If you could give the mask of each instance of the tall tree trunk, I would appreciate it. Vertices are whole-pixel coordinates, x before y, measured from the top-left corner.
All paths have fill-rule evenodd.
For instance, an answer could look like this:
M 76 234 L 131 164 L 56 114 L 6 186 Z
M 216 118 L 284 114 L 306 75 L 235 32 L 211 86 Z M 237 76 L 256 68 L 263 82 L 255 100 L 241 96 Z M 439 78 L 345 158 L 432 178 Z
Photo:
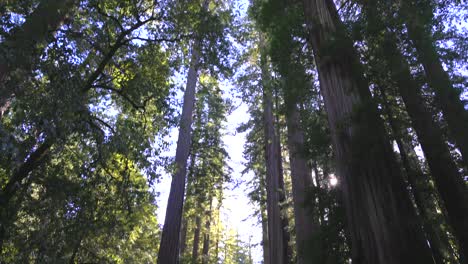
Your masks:
M 187 177 L 187 183 L 185 197 L 184 199 L 186 199 L 188 194 L 189 195 L 192 193 L 194 177 L 195 161 L 196 157 L 195 156 L 195 151 L 193 141 L 192 143 L 190 153 L 190 160 L 189 171 Z M 183 257 L 185 255 L 187 247 L 187 242 L 188 222 L 188 218 L 190 217 L 186 212 L 183 216 L 183 218 L 181 227 L 180 238 L 179 259 Z M 194 119 L 199 119 L 200 117 L 196 115 Z
M 260 181 L 260 189 L 259 187 L 260 195 L 260 208 L 262 231 L 262 240 L 263 256 L 263 260 L 264 264 L 270 264 L 269 244 L 268 239 L 268 221 L 267 210 L 267 206 L 264 199 L 265 195 L 265 179 L 261 178 Z
M 425 23 L 423 16 L 425 12 L 432 12 L 432 8 L 428 6 L 428 1 L 424 1 L 426 6 L 417 6 L 411 1 L 401 1 L 401 13 L 405 19 L 408 34 L 417 51 L 417 57 L 423 66 L 428 83 L 435 93 L 435 98 L 437 103 L 441 109 L 448 126 L 450 134 L 463 157 L 465 168 L 468 169 L 468 111 L 465 110 L 463 102 L 460 99 L 460 93 L 454 88 L 452 83 L 448 74 L 444 69 L 436 49 L 436 45 L 432 36 L 432 22 Z
M 468 254 L 468 191 L 455 163 L 452 158 L 447 145 L 443 139 L 443 134 L 441 129 L 435 122 L 421 95 L 421 90 L 411 75 L 409 67 L 407 63 L 402 56 L 396 45 L 396 39 L 392 33 L 387 32 L 385 42 L 383 46 L 390 69 L 391 76 L 396 81 L 399 92 L 402 97 L 428 163 L 430 169 L 435 181 L 437 189 L 446 207 L 450 223 L 454 230 L 454 234 L 460 245 L 460 249 L 465 256 Z
M 262 51 L 261 58 L 262 81 L 263 87 L 263 99 L 264 121 L 265 150 L 267 197 L 268 234 L 270 261 L 271 264 L 282 264 L 287 263 L 287 257 L 283 249 L 285 248 L 284 241 L 284 235 L 282 226 L 282 222 L 280 202 L 280 179 L 278 162 L 277 143 L 278 138 L 275 132 L 271 86 L 266 55 Z M 265 43 L 260 43 L 263 48 Z
M 283 161 L 282 157 L 281 136 L 280 124 L 279 115 L 279 100 L 278 91 L 279 90 L 275 89 L 275 107 L 274 109 L 276 121 L 276 138 L 277 136 L 276 145 L 276 153 L 279 176 L 279 198 L 281 214 L 281 222 L 283 233 L 283 250 L 286 260 L 290 263 L 292 259 L 293 251 L 289 244 L 291 239 L 289 228 L 289 220 L 285 210 L 287 206 L 286 195 L 286 189 L 284 179 Z
M 189 154 L 191 137 L 191 129 L 195 99 L 195 93 L 198 76 L 198 70 L 200 57 L 199 52 L 200 47 L 198 41 L 195 41 L 192 50 L 192 56 L 187 80 L 181 117 L 175 158 L 176 168 L 171 184 L 166 213 L 158 255 L 158 264 L 175 263 L 177 262 L 180 233 L 180 228 L 183 209 L 185 184 L 187 167 L 187 159 Z
M 387 119 L 400 152 L 401 160 L 404 169 L 405 169 L 409 185 L 414 198 L 415 204 L 421 217 L 423 224 L 423 228 L 425 232 L 436 264 L 444 264 L 444 258 L 450 261 L 454 260 L 450 254 L 444 254 L 444 252 L 448 253 L 450 250 L 450 245 L 448 240 L 441 236 L 443 232 L 440 228 L 440 223 L 435 225 L 431 224 L 431 215 L 434 214 L 433 209 L 436 205 L 436 203 L 430 193 L 436 192 L 431 187 L 426 176 L 421 169 L 417 160 L 415 152 L 411 145 L 406 139 L 409 135 L 405 135 L 406 128 L 402 128 L 399 124 L 399 122 L 393 118 L 393 114 L 385 92 L 383 88 L 379 86 L 381 94 L 383 109 Z
M 202 255 L 202 264 L 207 264 L 209 261 L 209 257 L 210 237 L 211 218 L 212 212 L 212 198 L 210 198 L 210 207 L 208 211 L 207 210 L 205 228 L 203 244 Z
M 196 226 L 194 231 L 194 235 L 192 251 L 192 262 L 193 264 L 197 264 L 198 262 L 199 245 L 200 241 L 201 223 L 201 218 L 200 216 L 196 216 L 195 222 Z
M 180 242 L 179 257 L 179 261 L 180 263 L 180 259 L 185 255 L 185 252 L 187 248 L 187 241 L 188 223 L 186 217 L 184 217 L 181 226 Z
M 304 157 L 304 152 L 303 147 L 305 143 L 303 131 L 300 124 L 300 118 L 297 106 L 295 102 L 287 102 L 286 120 L 288 132 L 288 144 L 292 183 L 292 190 L 294 206 L 294 210 L 296 237 L 297 263 L 300 264 L 307 263 L 304 258 L 305 244 L 307 240 L 311 239 L 314 231 L 316 231 L 317 225 L 312 215 L 312 208 L 306 204 L 311 202 L 305 200 L 307 189 L 310 188 L 312 179 L 311 168 L 307 165 L 307 161 Z
M 320 86 L 328 116 L 337 165 L 337 175 L 340 179 L 352 243 L 352 254 L 353 262 L 362 264 L 409 263 L 432 263 L 432 257 L 423 235 L 419 222 L 405 187 L 404 181 L 375 105 L 372 100 L 368 85 L 364 78 L 363 72 L 352 43 L 345 31 L 332 0 L 303 0 L 307 24 L 311 34 L 309 40 L 314 52 L 319 75 Z
M 17 85 L 19 80 L 14 80 L 15 76 L 10 76 L 11 73 L 17 71 L 17 76 L 23 76 L 31 71 L 34 60 L 41 55 L 44 48 L 51 39 L 51 33 L 59 28 L 71 10 L 75 0 L 41 0 L 38 6 L 19 28 L 13 30 L 12 34 L 5 39 L 1 45 L 7 50 L 8 57 L 0 56 L 0 88 L 2 92 L 0 94 L 0 121 L 9 107 L 12 99 L 18 88 L 23 86 Z

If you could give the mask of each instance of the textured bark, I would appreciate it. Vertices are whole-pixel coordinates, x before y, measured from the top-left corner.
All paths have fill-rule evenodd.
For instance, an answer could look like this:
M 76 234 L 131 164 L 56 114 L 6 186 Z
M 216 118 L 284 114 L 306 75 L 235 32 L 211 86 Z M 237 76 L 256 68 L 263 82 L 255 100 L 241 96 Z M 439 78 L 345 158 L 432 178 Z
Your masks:
M 444 203 L 448 213 L 449 221 L 454 230 L 454 234 L 457 239 L 464 254 L 468 254 L 468 191 L 464 183 L 456 165 L 452 158 L 448 147 L 444 140 L 442 131 L 438 125 L 432 118 L 432 114 L 428 108 L 421 94 L 421 90 L 411 75 L 409 66 L 397 48 L 396 44 L 396 38 L 390 33 L 388 33 L 384 46 L 387 61 L 388 61 L 392 78 L 396 81 L 399 92 L 402 97 L 428 163 L 430 169 L 436 184 L 437 189 Z
M 436 45 L 433 39 L 431 31 L 432 25 L 425 25 L 421 13 L 425 11 L 414 5 L 413 1 L 401 1 L 401 12 L 406 21 L 407 30 L 410 38 L 417 51 L 417 55 L 419 60 L 423 66 L 429 86 L 434 90 L 436 101 L 442 111 L 444 118 L 447 123 L 451 137 L 454 141 L 462 154 L 465 167 L 468 169 L 468 111 L 465 110 L 463 102 L 460 99 L 460 93 L 454 88 L 452 83 L 448 74 L 444 69 L 436 49 Z
M 201 218 L 198 216 L 197 216 L 195 221 L 196 226 L 194 231 L 194 235 L 192 251 L 192 262 L 193 264 L 197 264 L 198 263 L 199 245 L 200 241 L 201 223 Z
M 285 102 L 288 106 L 286 118 L 288 133 L 288 144 L 292 183 L 292 190 L 294 206 L 294 210 L 296 237 L 297 263 L 299 264 L 306 263 L 303 257 L 305 248 L 306 241 L 312 238 L 313 232 L 316 231 L 317 226 L 312 215 L 312 208 L 307 208 L 305 199 L 307 188 L 311 188 L 311 179 L 312 181 L 311 168 L 307 165 L 307 161 L 304 157 L 303 147 L 305 143 L 303 130 L 300 126 L 300 119 L 297 105 L 293 102 Z
M 179 249 L 180 228 L 183 208 L 185 184 L 187 168 L 187 159 L 189 154 L 191 137 L 191 129 L 195 99 L 195 92 L 198 75 L 198 66 L 200 58 L 199 51 L 199 43 L 195 41 L 192 51 L 192 56 L 184 95 L 184 99 L 181 118 L 179 128 L 179 132 L 177 144 L 175 161 L 176 167 L 174 175 L 172 179 L 166 212 L 165 222 L 164 223 L 158 256 L 158 264 L 176 263 L 178 255 Z
M 2 45 L 7 51 L 6 55 L 0 57 L 0 88 L 2 92 L 0 94 L 0 121 L 4 113 L 9 107 L 12 98 L 18 86 L 14 77 L 10 76 L 14 71 L 20 78 L 24 78 L 24 74 L 31 71 L 34 60 L 40 56 L 47 43 L 51 40 L 52 32 L 59 28 L 71 10 L 75 0 L 42 0 L 34 11 L 18 29 L 14 30 L 10 36 L 6 38 Z
M 285 248 L 284 241 L 284 235 L 282 226 L 282 222 L 280 202 L 280 179 L 278 162 L 277 143 L 278 138 L 275 132 L 274 121 L 272 94 L 270 86 L 270 79 L 266 56 L 263 52 L 261 58 L 263 93 L 264 127 L 265 144 L 266 176 L 267 202 L 269 254 L 270 264 L 282 264 L 287 263 L 287 258 L 283 249 Z M 264 42 L 260 45 L 264 48 Z
M 354 263 L 368 264 L 401 263 L 432 263 L 432 257 L 423 235 L 419 222 L 406 190 L 403 178 L 381 121 L 377 113 L 377 108 L 372 101 L 368 85 L 364 78 L 363 73 L 351 41 L 345 32 L 332 0 L 304 0 L 304 6 L 307 24 L 311 34 L 309 40 L 314 51 L 321 89 L 329 122 L 337 165 L 337 175 L 340 179 L 351 239 L 352 257 Z

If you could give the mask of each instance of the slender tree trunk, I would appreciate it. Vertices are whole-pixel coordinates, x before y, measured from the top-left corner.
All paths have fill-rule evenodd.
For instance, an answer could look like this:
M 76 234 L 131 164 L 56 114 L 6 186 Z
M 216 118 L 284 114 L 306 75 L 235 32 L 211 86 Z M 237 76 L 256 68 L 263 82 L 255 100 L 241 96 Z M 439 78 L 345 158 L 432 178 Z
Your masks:
M 192 189 L 194 178 L 195 158 L 196 160 L 195 153 L 194 145 L 192 142 L 190 153 L 190 160 L 189 171 L 187 177 L 187 182 L 185 198 L 183 199 L 187 199 L 187 195 L 189 195 L 192 193 Z M 183 214 L 183 219 L 181 229 L 180 240 L 179 259 L 184 257 L 183 256 L 185 255 L 187 247 L 187 242 L 188 222 L 188 218 L 190 217 L 186 212 L 184 216 Z M 195 120 L 196 119 L 201 117 L 195 116 Z
M 179 257 L 179 261 L 180 263 L 180 259 L 183 258 L 184 255 L 187 248 L 187 240 L 188 222 L 187 220 L 184 216 L 181 226 L 180 245 Z
M 436 45 L 433 39 L 431 31 L 433 24 L 425 25 L 421 12 L 428 7 L 421 8 L 413 5 L 412 1 L 402 1 L 401 13 L 406 21 L 407 32 L 410 38 L 417 51 L 417 55 L 419 60 L 423 66 L 429 86 L 434 90 L 436 101 L 442 111 L 444 118 L 447 123 L 451 137 L 462 154 L 465 167 L 468 170 L 468 111 L 465 110 L 463 102 L 460 99 L 460 93 L 454 88 L 452 83 L 448 74 L 444 69 L 436 49 Z
M 435 201 L 432 201 L 432 197 L 428 197 L 426 193 L 435 192 L 430 186 L 427 178 L 424 174 L 419 166 L 418 161 L 414 159 L 416 155 L 409 142 L 404 142 L 408 135 L 403 135 L 405 129 L 399 126 L 397 121 L 393 118 L 393 114 L 384 90 L 383 88 L 379 87 L 381 93 L 383 109 L 386 115 L 391 128 L 400 153 L 402 165 L 406 172 L 407 178 L 414 198 L 415 204 L 421 217 L 423 224 L 423 228 L 426 233 L 433 257 L 436 264 L 444 264 L 444 258 L 451 260 L 453 259 L 442 252 L 448 252 L 450 244 L 446 241 L 443 242 L 441 237 L 442 231 L 437 231 L 439 224 L 435 225 L 431 225 L 431 216 L 434 206 L 436 206 Z
M 318 210 L 320 223 L 322 225 L 324 225 L 325 219 L 325 209 L 324 200 L 322 194 L 323 185 L 322 180 L 320 174 L 318 170 L 317 164 L 314 161 L 313 166 L 313 168 L 317 183 L 316 189 L 317 197 Z M 325 170 L 324 173 L 325 175 Z
M 215 252 L 214 252 L 216 263 L 218 263 L 219 259 L 219 245 L 220 239 L 219 239 L 221 234 L 220 229 L 220 212 L 220 208 L 218 205 L 217 210 L 217 219 L 216 224 L 217 228 L 216 235 Z
M 192 262 L 193 264 L 197 264 L 198 262 L 199 245 L 200 241 L 201 223 L 201 217 L 197 216 L 196 217 L 196 225 L 194 233 L 193 245 L 192 252 Z
M 261 59 L 263 94 L 264 122 L 265 148 L 267 200 L 268 224 L 268 233 L 270 261 L 271 264 L 282 264 L 287 263 L 287 258 L 283 249 L 285 248 L 284 241 L 284 235 L 282 226 L 282 222 L 280 202 L 280 179 L 278 162 L 277 143 L 278 138 L 275 132 L 271 86 L 266 55 L 262 52 Z M 264 48 L 264 42 L 260 45 Z
M 184 95 L 184 99 L 181 118 L 180 122 L 175 161 L 176 167 L 174 175 L 172 179 L 166 212 L 165 222 L 164 223 L 158 256 L 158 264 L 176 263 L 179 250 L 180 227 L 183 209 L 185 184 L 187 167 L 187 159 L 189 154 L 191 137 L 191 129 L 195 99 L 195 93 L 198 76 L 198 66 L 200 58 L 199 51 L 199 43 L 195 40 L 192 50 L 192 56 Z
M 305 143 L 304 137 L 304 133 L 300 125 L 300 119 L 298 110 L 295 102 L 287 102 L 287 107 L 286 118 L 288 133 L 288 142 L 290 165 L 291 169 L 292 187 L 293 198 L 296 236 L 297 264 L 307 263 L 303 256 L 306 249 L 305 245 L 308 240 L 312 238 L 313 233 L 317 228 L 317 224 L 311 214 L 312 210 L 305 199 L 307 189 L 310 188 L 312 179 L 311 168 L 307 165 L 307 161 L 304 157 L 304 152 L 303 147 Z
M 209 210 L 206 215 L 207 215 L 205 226 L 204 239 L 203 243 L 202 256 L 202 264 L 207 264 L 209 261 L 209 257 L 210 237 L 211 218 L 212 214 L 212 198 L 210 198 L 210 206 Z
M 286 202 L 286 189 L 284 179 L 283 161 L 282 158 L 281 136 L 279 115 L 278 111 L 279 107 L 279 100 L 278 91 L 279 90 L 275 89 L 275 106 L 274 113 L 275 111 L 276 135 L 277 138 L 276 143 L 276 153 L 279 176 L 279 198 L 281 214 L 281 219 L 283 234 L 283 249 L 287 263 L 290 263 L 292 259 L 293 251 L 289 244 L 291 239 L 289 228 L 289 220 L 285 210 L 287 206 Z
M 328 117 L 337 165 L 337 175 L 340 179 L 352 243 L 352 254 L 353 262 L 362 264 L 411 263 L 432 263 L 432 257 L 423 235 L 419 222 L 405 187 L 404 181 L 375 105 L 372 101 L 370 92 L 352 43 L 345 31 L 332 0 L 304 0 L 304 8 L 308 26 L 310 30 L 310 43 L 314 51 L 316 64 L 318 69 L 321 89 Z
M 396 81 L 399 92 L 402 97 L 428 163 L 430 169 L 433 176 L 439 193 L 446 207 L 450 223 L 454 230 L 454 234 L 460 245 L 460 249 L 466 257 L 468 253 L 468 191 L 455 163 L 452 158 L 447 145 L 443 139 L 443 134 L 441 129 L 435 122 L 429 109 L 425 106 L 425 102 L 421 95 L 421 91 L 416 82 L 411 75 L 409 67 L 396 46 L 396 39 L 393 34 L 387 32 L 387 37 L 383 46 L 389 65 L 392 78 Z
M 262 232 L 262 240 L 263 256 L 264 264 L 270 264 L 269 244 L 268 239 L 268 221 L 267 210 L 267 206 L 264 199 L 265 195 L 265 179 L 261 178 L 260 181 L 260 186 L 259 190 L 260 204 Z
M 17 91 L 16 89 L 21 89 L 22 85 L 17 85 L 19 80 L 16 80 L 14 76 L 9 76 L 13 72 L 18 71 L 16 75 L 24 78 L 24 74 L 28 74 L 32 69 L 33 61 L 41 55 L 44 48 L 51 39 L 51 33 L 59 28 L 71 10 L 75 0 L 42 0 L 32 14 L 26 18 L 25 22 L 18 29 L 14 29 L 11 35 L 1 44 L 7 51 L 8 57 L 0 56 L 0 121 L 4 113 L 8 110 L 12 98 Z
M 50 140 L 45 140 L 37 149 L 31 153 L 26 161 L 14 172 L 12 176 L 7 183 L 3 188 L 0 194 L 0 251 L 2 250 L 7 228 L 15 214 L 11 211 L 16 211 L 10 203 L 12 199 L 22 185 L 22 181 L 29 176 L 30 172 L 42 164 L 46 159 L 50 151 L 53 142 Z

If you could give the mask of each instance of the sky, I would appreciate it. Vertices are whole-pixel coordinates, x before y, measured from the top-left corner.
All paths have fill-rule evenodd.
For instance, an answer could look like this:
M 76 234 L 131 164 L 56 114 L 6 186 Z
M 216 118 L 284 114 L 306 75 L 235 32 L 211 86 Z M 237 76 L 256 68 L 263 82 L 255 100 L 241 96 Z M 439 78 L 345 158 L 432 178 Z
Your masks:
M 243 149 L 245 141 L 245 133 L 236 133 L 236 128 L 243 122 L 247 121 L 249 117 L 246 104 L 241 102 L 232 95 L 233 89 L 232 84 L 228 81 L 221 84 L 224 95 L 234 101 L 234 105 L 238 107 L 227 116 L 226 128 L 222 139 L 225 145 L 230 158 L 227 163 L 232 169 L 232 173 L 233 183 L 225 186 L 224 194 L 225 198 L 221 212 L 222 222 L 229 228 L 236 230 L 239 234 L 240 239 L 245 242 L 251 241 L 251 244 L 256 246 L 252 250 L 252 254 L 254 263 L 261 263 L 262 257 L 262 250 L 260 245 L 262 234 L 261 226 L 257 222 L 259 221 L 254 217 L 250 217 L 254 214 L 255 208 L 250 202 L 250 200 L 247 196 L 247 185 L 241 184 L 234 189 L 235 183 L 240 182 L 244 183 L 249 181 L 253 177 L 252 173 L 242 176 L 241 173 L 244 168 Z M 154 190 L 160 195 L 157 198 L 158 211 L 157 212 L 158 222 L 162 224 L 164 221 L 171 180 L 171 176 L 164 172 L 161 181 L 154 186 Z M 162 154 L 163 156 L 174 157 L 178 132 L 177 128 L 174 128 L 167 139 L 171 144 L 169 150 Z M 177 97 L 181 101 L 183 95 L 181 91 Z
M 244 242 L 250 242 L 252 246 L 252 256 L 255 263 L 262 263 L 262 249 L 260 244 L 262 237 L 262 230 L 257 218 L 252 216 L 256 210 L 247 195 L 248 191 L 245 183 L 249 181 L 253 176 L 252 174 L 240 175 L 244 168 L 243 149 L 246 138 L 246 133 L 237 133 L 236 130 L 239 125 L 249 119 L 248 109 L 246 104 L 242 102 L 235 96 L 233 84 L 231 80 L 226 80 L 221 83 L 221 88 L 226 99 L 228 96 L 236 107 L 227 117 L 226 126 L 222 139 L 225 145 L 226 150 L 230 157 L 228 164 L 232 169 L 232 175 L 233 183 L 226 185 L 224 191 L 225 200 L 221 209 L 221 217 L 222 221 L 227 228 L 236 230 L 239 234 L 240 239 Z M 159 193 L 157 200 L 158 210 L 157 212 L 158 222 L 163 225 L 165 216 L 171 180 L 171 176 L 163 172 L 161 181 L 154 186 L 155 193 Z M 171 144 L 168 150 L 162 156 L 175 157 L 176 144 L 178 133 L 178 129 L 174 128 L 166 139 Z M 247 0 L 236 1 L 236 10 L 239 10 L 240 16 L 245 15 L 248 4 Z M 181 103 L 183 94 L 181 90 L 176 96 L 178 101 Z M 179 76 L 177 81 L 184 85 L 184 76 Z M 243 183 L 234 188 L 237 182 Z

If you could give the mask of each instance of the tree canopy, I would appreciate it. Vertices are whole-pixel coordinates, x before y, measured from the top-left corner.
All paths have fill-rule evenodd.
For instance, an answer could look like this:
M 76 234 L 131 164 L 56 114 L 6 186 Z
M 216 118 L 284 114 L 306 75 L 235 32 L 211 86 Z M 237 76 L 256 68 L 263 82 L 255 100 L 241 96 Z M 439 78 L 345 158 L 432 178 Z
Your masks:
M 314 0 L 292 1 L 270 0 L 160 0 L 22 0 L 0 2 L 0 263 L 228 263 L 249 264 L 326 263 L 381 264 L 408 263 L 468 264 L 468 5 L 463 1 L 427 0 L 396 1 L 368 0 Z M 232 224 L 233 215 L 247 210 L 254 226 Z M 240 204 L 242 195 L 250 203 Z M 242 155 L 233 150 L 243 147 Z

